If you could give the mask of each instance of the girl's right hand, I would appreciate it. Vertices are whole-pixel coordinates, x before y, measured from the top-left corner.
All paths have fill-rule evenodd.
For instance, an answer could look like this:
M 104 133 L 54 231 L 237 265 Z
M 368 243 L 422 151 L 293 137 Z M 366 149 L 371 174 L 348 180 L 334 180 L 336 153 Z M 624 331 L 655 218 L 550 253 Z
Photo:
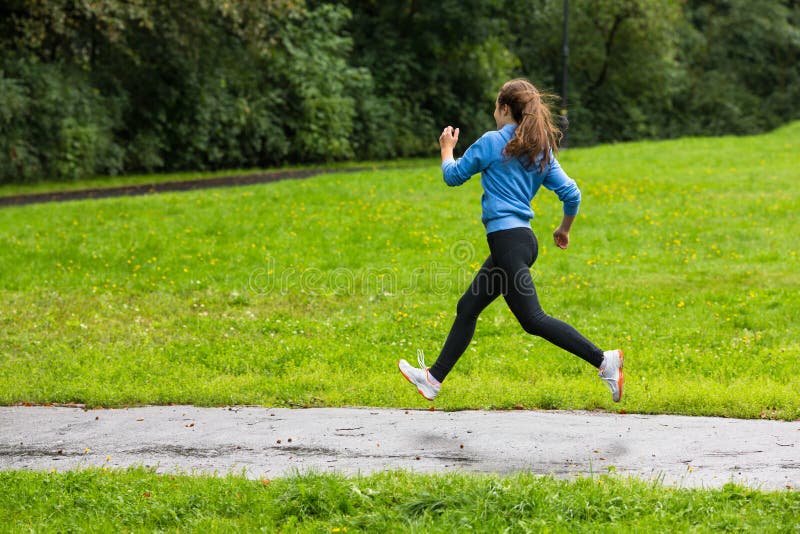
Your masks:
M 448 126 L 443 129 L 442 133 L 439 138 L 440 148 L 444 150 L 453 150 L 457 143 L 459 135 L 459 128 L 455 128 L 455 130 L 452 126 Z

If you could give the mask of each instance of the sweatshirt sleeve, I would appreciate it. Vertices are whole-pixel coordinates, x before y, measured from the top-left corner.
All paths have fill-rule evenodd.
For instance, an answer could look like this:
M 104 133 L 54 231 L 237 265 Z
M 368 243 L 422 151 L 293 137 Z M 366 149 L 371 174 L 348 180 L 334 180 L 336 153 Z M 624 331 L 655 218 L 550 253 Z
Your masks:
M 577 215 L 581 199 L 581 194 L 576 182 L 567 175 L 561 167 L 559 163 L 553 156 L 544 180 L 542 183 L 544 187 L 555 192 L 560 200 L 563 204 L 563 211 L 564 215 L 571 216 Z
M 449 186 L 458 186 L 463 184 L 475 174 L 482 171 L 489 165 L 491 156 L 491 141 L 488 137 L 488 134 L 485 134 L 468 148 L 462 157 L 455 160 L 451 158 L 442 162 L 442 170 L 445 183 Z

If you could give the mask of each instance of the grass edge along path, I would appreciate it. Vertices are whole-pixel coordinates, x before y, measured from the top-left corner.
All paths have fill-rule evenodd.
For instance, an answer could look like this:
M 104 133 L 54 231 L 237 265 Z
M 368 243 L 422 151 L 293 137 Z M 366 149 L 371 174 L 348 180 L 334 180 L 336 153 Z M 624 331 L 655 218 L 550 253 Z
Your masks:
M 158 182 L 153 182 L 114 187 L 100 187 L 92 189 L 80 189 L 4 196 L 0 196 L 0 207 L 25 205 L 38 203 L 107 198 L 125 196 L 138 196 L 157 193 L 176 192 L 225 187 L 236 187 L 273 182 L 290 179 L 304 179 L 322 174 L 359 172 L 369 169 L 364 167 L 336 169 L 318 169 L 279 171 L 238 175 L 228 175 L 215 178 L 205 178 Z
M 690 489 L 665 486 L 659 480 L 645 481 L 610 475 L 564 480 L 524 473 L 509 476 L 453 474 L 423 475 L 400 471 L 348 478 L 340 475 L 307 473 L 276 479 L 250 480 L 235 474 L 223 476 L 176 474 L 159 475 L 145 467 L 117 470 L 103 468 L 64 472 L 0 471 L 0 521 L 9 532 L 48 531 L 176 530 L 205 531 L 366 532 L 452 532 L 468 528 L 486 532 L 547 530 L 557 532 L 624 531 L 673 532 L 677 531 L 712 532 L 736 531 L 789 532 L 797 530 L 800 513 L 800 491 L 765 492 L 731 484 L 715 489 Z
M 117 176 L 104 176 L 72 181 L 61 181 L 43 180 L 38 182 L 14 184 L 0 184 L 0 207 L 40 202 L 145 194 L 158 192 L 179 191 L 230 186 L 248 185 L 287 179 L 305 178 L 321 174 L 340 173 L 384 169 L 411 168 L 429 164 L 433 160 L 429 158 L 405 158 L 385 161 L 350 161 L 330 163 L 325 165 L 290 165 L 271 168 L 229 169 L 213 171 L 179 172 L 156 174 L 140 174 Z

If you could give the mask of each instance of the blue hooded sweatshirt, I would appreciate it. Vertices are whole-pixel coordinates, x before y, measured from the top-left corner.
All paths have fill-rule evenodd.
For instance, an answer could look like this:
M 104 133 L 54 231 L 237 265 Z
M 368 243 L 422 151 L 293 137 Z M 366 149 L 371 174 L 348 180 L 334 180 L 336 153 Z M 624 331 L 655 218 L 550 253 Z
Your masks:
M 578 213 L 581 195 L 576 183 L 566 174 L 552 154 L 548 165 L 540 172 L 540 158 L 526 169 L 521 158 L 509 158 L 503 154 L 504 147 L 514 135 L 516 124 L 509 124 L 499 130 L 487 132 L 469 147 L 461 158 L 445 160 L 442 164 L 444 181 L 450 186 L 460 186 L 480 171 L 483 190 L 482 202 L 482 220 L 487 233 L 519 227 L 530 227 L 530 221 L 534 215 L 530 203 L 542 185 L 546 188 L 555 192 L 563 204 L 563 213 L 571 217 Z

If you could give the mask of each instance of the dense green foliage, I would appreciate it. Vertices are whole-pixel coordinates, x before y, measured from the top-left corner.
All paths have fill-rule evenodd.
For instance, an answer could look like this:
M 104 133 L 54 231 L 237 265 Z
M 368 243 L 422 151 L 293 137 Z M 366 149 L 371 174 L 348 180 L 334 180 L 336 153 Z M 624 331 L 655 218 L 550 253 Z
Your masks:
M 410 0 L 260 1 L 194 0 L 178 3 L 149 0 L 86 2 L 74 0 L 11 0 L 0 7 L 0 182 L 20 182 L 159 170 L 199 170 L 364 158 L 380 159 L 431 153 L 439 127 L 458 124 L 469 142 L 491 127 L 491 104 L 501 82 L 513 76 L 527 76 L 544 90 L 560 91 L 562 0 L 485 0 L 422 2 Z M 570 142 L 576 145 L 622 140 L 762 131 L 800 117 L 800 2 L 796 0 L 587 0 L 570 4 Z
M 569 105 L 571 142 L 577 144 L 690 135 L 758 132 L 800 116 L 800 2 L 776 0 L 754 2 L 747 0 L 586 0 L 570 3 Z M 422 106 L 422 126 L 452 124 L 461 125 L 470 141 L 492 126 L 490 111 L 500 82 L 520 74 L 551 93 L 561 91 L 563 0 L 471 0 L 467 2 L 422 2 L 390 0 L 378 2 L 346 1 L 354 15 L 350 27 L 354 40 L 356 64 L 368 68 L 383 94 L 401 95 Z
M 26 206 L 0 209 L 0 402 L 81 402 L 111 406 L 166 403 L 422 407 L 429 405 L 397 372 L 396 361 L 424 348 L 431 362 L 439 352 L 455 314 L 456 303 L 488 252 L 480 216 L 480 183 L 475 178 L 460 188 L 446 188 L 435 160 L 419 166 L 343 174 L 239 188 Z M 791 216 L 797 208 L 800 121 L 768 135 L 629 143 L 563 151 L 560 163 L 580 184 L 584 199 L 566 251 L 555 248 L 549 235 L 562 218 L 558 198 L 545 190 L 535 198 L 533 227 L 542 246 L 533 271 L 543 307 L 552 315 L 570 322 L 602 348 L 626 351 L 626 392 L 622 405 L 614 405 L 607 390 L 586 362 L 523 332 L 501 299 L 482 313 L 472 345 L 449 376 L 435 407 L 447 409 L 484 408 L 623 409 L 627 411 L 797 419 L 800 415 L 799 340 L 800 235 Z
M 6 102 L 0 136 L 0 179 L 22 181 L 45 177 L 73 178 L 135 170 L 217 168 L 266 165 L 287 161 L 311 161 L 354 158 L 354 121 L 358 115 L 354 95 L 370 81 L 368 73 L 348 66 L 349 40 L 340 35 L 349 13 L 344 9 L 324 5 L 312 11 L 291 2 L 246 2 L 198 1 L 178 4 L 148 1 L 87 3 L 60 0 L 45 3 L 13 2 L 4 5 L 0 27 L 2 59 L 0 66 L 0 101 Z
M 147 469 L 112 470 L 91 469 L 76 472 L 50 473 L 23 471 L 0 472 L 0 520 L 7 532 L 146 532 L 159 531 L 202 532 L 462 532 L 714 532 L 795 532 L 800 511 L 800 492 L 763 492 L 731 484 L 718 489 L 687 489 L 613 476 L 560 480 L 523 473 L 507 477 L 465 474 L 421 475 L 399 471 L 350 478 L 328 474 L 302 474 L 275 480 L 251 480 L 233 475 L 217 478 L 208 476 L 158 475 Z

